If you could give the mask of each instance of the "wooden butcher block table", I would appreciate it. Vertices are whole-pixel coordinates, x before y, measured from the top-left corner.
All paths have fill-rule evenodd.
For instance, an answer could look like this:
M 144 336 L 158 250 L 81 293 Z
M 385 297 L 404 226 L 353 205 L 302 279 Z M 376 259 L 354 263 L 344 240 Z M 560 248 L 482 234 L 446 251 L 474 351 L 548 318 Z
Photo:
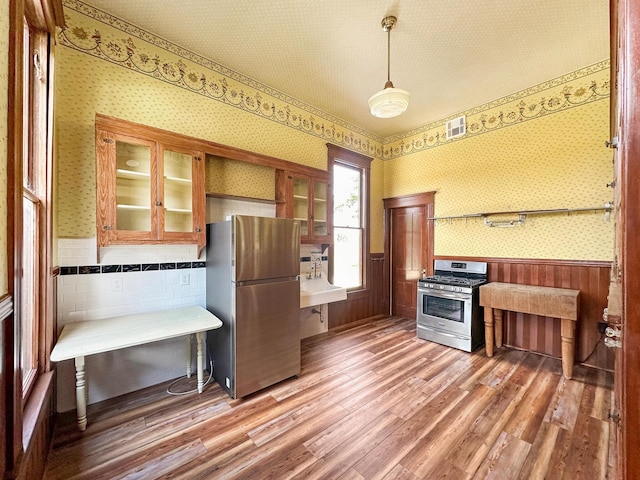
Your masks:
M 488 357 L 492 357 L 494 350 L 494 340 L 499 349 L 502 345 L 502 329 L 503 311 L 512 311 L 561 319 L 562 361 L 563 375 L 568 378 L 572 378 L 575 352 L 575 330 L 579 312 L 579 290 L 494 282 L 480 286 L 480 303 L 484 308 L 486 352 Z

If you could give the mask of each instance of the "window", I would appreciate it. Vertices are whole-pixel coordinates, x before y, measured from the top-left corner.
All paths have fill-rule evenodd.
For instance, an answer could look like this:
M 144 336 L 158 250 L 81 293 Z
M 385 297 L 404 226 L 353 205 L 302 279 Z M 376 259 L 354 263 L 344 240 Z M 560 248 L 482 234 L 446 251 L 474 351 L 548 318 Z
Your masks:
M 367 275 L 366 260 L 369 248 L 368 226 L 369 220 L 368 212 L 369 198 L 369 167 L 371 159 L 329 144 L 329 168 L 332 176 L 333 198 L 333 242 L 331 258 L 332 282 L 351 291 L 365 289 L 367 285 Z
M 47 349 L 46 339 L 51 336 L 53 318 L 50 282 L 51 256 L 51 191 L 52 187 L 51 142 L 51 125 L 50 44 L 50 34 L 27 14 L 23 23 L 22 78 L 22 146 L 21 151 L 22 205 L 14 214 L 21 215 L 21 221 L 15 223 L 21 226 L 21 235 L 15 235 L 16 249 L 22 262 L 15 267 L 19 273 L 20 286 L 16 288 L 18 303 L 19 338 L 22 399 L 26 402 L 40 373 L 47 369 L 47 360 L 43 353 Z
M 336 162 L 333 167 L 334 205 L 334 248 L 333 255 L 334 261 L 333 278 L 334 284 L 350 289 L 362 287 L 363 283 L 362 268 L 363 249 L 362 188 L 362 174 L 358 168 Z

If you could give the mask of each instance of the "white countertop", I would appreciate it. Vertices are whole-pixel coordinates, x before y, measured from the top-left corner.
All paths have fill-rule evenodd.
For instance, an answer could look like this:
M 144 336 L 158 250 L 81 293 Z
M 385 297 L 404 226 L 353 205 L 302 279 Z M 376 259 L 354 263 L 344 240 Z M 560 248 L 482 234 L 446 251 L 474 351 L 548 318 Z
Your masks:
M 74 322 L 66 324 L 51 354 L 51 361 L 60 361 L 134 346 L 218 328 L 222 326 L 222 322 L 214 315 L 200 306 L 187 306 L 173 309 L 133 314 L 89 321 Z

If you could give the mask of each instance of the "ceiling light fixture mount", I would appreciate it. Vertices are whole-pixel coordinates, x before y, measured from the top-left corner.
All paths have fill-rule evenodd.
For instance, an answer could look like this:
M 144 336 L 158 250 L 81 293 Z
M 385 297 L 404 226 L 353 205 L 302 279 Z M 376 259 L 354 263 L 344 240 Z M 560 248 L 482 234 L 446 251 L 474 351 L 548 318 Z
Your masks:
M 390 79 L 390 32 L 398 19 L 394 16 L 388 16 L 382 19 L 381 25 L 384 31 L 387 32 L 388 41 L 387 62 L 387 80 L 383 90 L 379 91 L 369 98 L 368 102 L 372 116 L 382 118 L 391 118 L 400 115 L 407 109 L 410 95 L 408 91 L 400 89 L 394 87 Z

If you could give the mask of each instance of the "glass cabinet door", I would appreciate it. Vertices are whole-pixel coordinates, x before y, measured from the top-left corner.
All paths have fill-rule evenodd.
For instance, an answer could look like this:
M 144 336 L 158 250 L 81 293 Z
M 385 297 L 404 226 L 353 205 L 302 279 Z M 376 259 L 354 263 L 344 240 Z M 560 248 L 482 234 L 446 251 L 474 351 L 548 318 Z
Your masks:
M 300 232 L 301 236 L 306 236 L 310 234 L 309 229 L 309 183 L 308 179 L 299 177 L 293 177 L 293 219 L 300 221 Z
M 194 231 L 193 212 L 192 163 L 193 155 L 167 149 L 163 149 L 163 167 L 164 171 L 163 180 L 164 231 L 190 233 Z
M 314 180 L 313 185 L 313 236 L 324 236 L 328 235 L 327 210 L 327 183 L 316 180 Z
M 116 136 L 115 147 L 116 173 L 115 177 L 116 215 L 116 230 L 120 232 L 153 232 L 152 215 L 152 186 L 154 181 L 152 167 L 153 145 L 149 143 L 136 143 Z
M 200 150 L 201 144 L 190 138 L 175 135 L 113 118 L 96 115 L 96 162 L 97 198 L 96 221 L 98 245 L 102 247 L 114 244 L 193 244 L 202 249 L 206 243 L 205 222 L 205 176 L 204 153 Z

